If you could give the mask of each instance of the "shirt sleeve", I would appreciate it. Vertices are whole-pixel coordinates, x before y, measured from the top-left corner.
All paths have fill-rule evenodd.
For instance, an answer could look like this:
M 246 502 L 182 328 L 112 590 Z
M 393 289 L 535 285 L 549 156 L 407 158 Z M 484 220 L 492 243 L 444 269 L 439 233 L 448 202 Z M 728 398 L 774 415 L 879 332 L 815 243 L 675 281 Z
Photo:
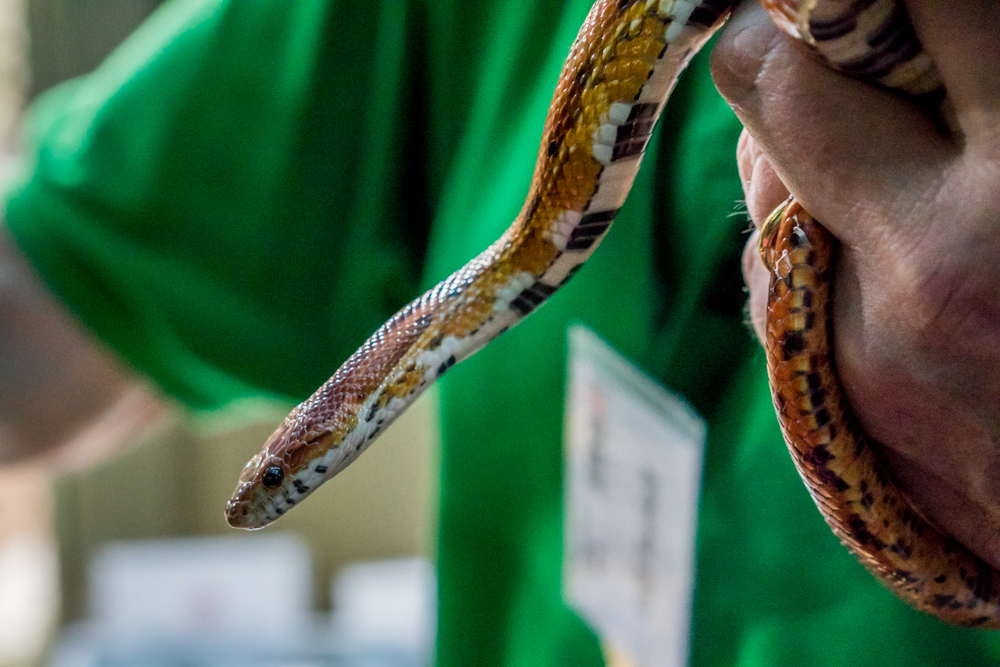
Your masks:
M 91 329 L 132 364 L 190 407 L 213 410 L 238 399 L 265 394 L 294 399 L 306 397 L 377 326 L 418 290 L 428 220 L 411 202 L 427 198 L 406 174 L 422 160 L 400 129 L 415 87 L 399 84 L 410 79 L 412 35 L 406 11 L 386 22 L 377 4 L 264 0 L 181 0 L 165 4 L 94 73 L 49 90 L 30 109 L 31 162 L 6 200 L 6 219 L 17 242 L 59 298 Z

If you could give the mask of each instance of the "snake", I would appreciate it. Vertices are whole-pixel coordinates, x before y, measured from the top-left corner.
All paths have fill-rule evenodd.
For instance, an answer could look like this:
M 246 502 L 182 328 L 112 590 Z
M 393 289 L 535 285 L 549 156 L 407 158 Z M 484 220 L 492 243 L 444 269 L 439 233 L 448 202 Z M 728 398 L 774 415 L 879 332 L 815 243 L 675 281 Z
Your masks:
M 416 398 L 447 371 L 534 312 L 576 274 L 608 232 L 633 183 L 651 133 L 682 70 L 728 18 L 738 0 L 596 0 L 570 49 L 551 102 L 527 199 L 513 224 L 487 249 L 391 317 L 314 394 L 292 410 L 242 472 L 225 514 L 233 528 L 257 529 L 272 523 L 356 459 Z M 781 430 L 800 476 L 824 519 L 846 548 L 887 588 L 911 605 L 951 624 L 1000 629 L 1000 573 L 926 520 L 882 467 L 851 411 L 835 372 L 832 340 L 830 279 L 836 255 L 835 239 L 792 198 L 769 216 L 760 236 L 761 257 L 771 276 L 765 343 L 770 386 Z M 835 70 L 922 99 L 945 99 L 940 78 L 898 0 L 761 0 L 778 28 L 806 45 Z

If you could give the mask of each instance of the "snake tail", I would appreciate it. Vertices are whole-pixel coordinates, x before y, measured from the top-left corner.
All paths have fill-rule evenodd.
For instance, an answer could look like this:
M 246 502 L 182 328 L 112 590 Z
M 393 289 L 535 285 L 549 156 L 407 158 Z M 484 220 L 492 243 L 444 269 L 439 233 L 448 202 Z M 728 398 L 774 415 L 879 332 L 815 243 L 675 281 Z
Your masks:
M 821 514 L 845 547 L 873 574 L 901 599 L 952 624 L 1000 629 L 1000 572 L 933 527 L 890 480 L 855 420 L 835 373 L 830 315 L 833 237 L 793 200 L 772 218 L 774 228 L 764 230 L 764 259 L 771 276 L 766 337 L 769 376 L 774 403 L 785 440 L 797 468 Z

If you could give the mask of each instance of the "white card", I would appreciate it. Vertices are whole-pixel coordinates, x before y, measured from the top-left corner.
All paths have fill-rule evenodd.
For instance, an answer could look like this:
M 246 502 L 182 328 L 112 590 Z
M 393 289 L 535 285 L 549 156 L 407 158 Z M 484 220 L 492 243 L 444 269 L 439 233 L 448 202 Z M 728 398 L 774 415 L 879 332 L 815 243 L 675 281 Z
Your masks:
M 569 362 L 565 434 L 565 515 L 564 592 L 568 604 L 588 622 L 611 652 L 640 667 L 680 667 L 686 665 L 693 589 L 696 525 L 706 427 L 704 421 L 684 401 L 659 386 L 585 327 L 574 325 L 569 332 Z
M 278 648 L 294 641 L 301 642 L 312 627 L 312 569 L 309 548 L 302 539 L 288 532 L 227 537 L 192 537 L 106 544 L 95 555 L 90 565 L 90 614 L 104 633 L 120 644 L 151 639 L 238 638 L 244 645 Z

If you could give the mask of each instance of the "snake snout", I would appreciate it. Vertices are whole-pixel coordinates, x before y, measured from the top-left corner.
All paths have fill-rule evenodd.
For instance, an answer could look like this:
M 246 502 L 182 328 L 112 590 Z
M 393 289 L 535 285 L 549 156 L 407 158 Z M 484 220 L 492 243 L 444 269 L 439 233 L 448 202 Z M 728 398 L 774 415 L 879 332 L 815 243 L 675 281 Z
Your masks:
M 260 513 L 254 511 L 254 505 L 252 501 L 253 485 L 249 483 L 244 483 L 239 486 L 226 504 L 225 517 L 228 524 L 234 528 L 250 530 L 262 527 L 259 517 Z
M 232 528 L 251 529 L 249 518 L 249 509 L 245 503 L 233 500 L 229 500 L 226 505 L 225 514 L 226 521 Z
M 269 524 L 276 518 L 268 509 L 269 504 L 273 507 L 274 490 L 261 480 L 273 466 L 268 465 L 273 462 L 258 455 L 245 467 L 238 484 L 226 505 L 225 514 L 226 521 L 231 527 L 249 530 L 259 529 Z

